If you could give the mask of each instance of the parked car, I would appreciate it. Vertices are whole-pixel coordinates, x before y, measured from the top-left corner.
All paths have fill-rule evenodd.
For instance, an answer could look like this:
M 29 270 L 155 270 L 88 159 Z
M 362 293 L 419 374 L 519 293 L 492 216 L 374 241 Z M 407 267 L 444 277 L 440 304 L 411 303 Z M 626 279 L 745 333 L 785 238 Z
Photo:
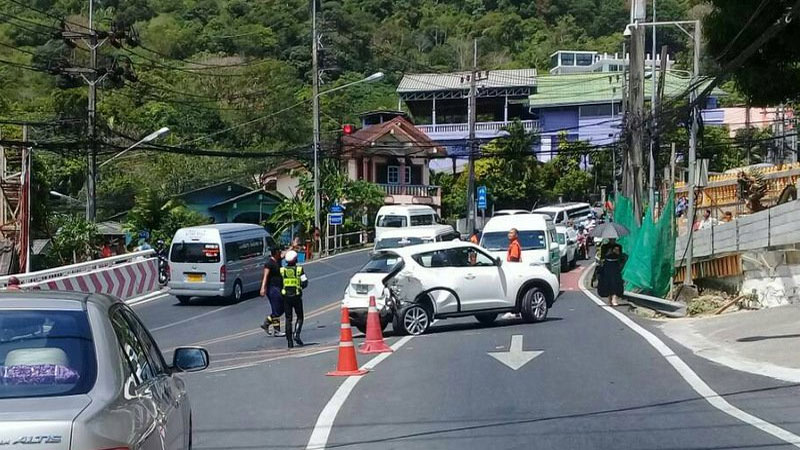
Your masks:
M 192 444 L 192 410 L 181 372 L 204 370 L 209 364 L 209 355 L 204 349 L 195 347 L 176 348 L 171 365 L 166 363 L 155 341 L 133 311 L 118 299 L 103 295 L 72 292 L 40 291 L 36 292 L 4 292 L 0 299 L 0 447 L 19 448 L 38 447 L 50 449 L 190 449 Z
M 560 272 L 560 252 L 554 224 L 548 215 L 527 213 L 523 215 L 504 216 L 494 217 L 488 221 L 483 230 L 480 245 L 489 251 L 492 256 L 505 259 L 509 243 L 507 235 L 510 229 L 515 227 L 518 231 L 518 238 L 522 249 L 521 262 L 527 265 L 540 265 L 548 269 L 557 276 Z
M 474 315 L 482 324 L 491 324 L 502 312 L 520 313 L 525 321 L 534 322 L 545 320 L 549 309 L 555 301 L 560 289 L 558 277 L 543 266 L 520 263 L 508 263 L 499 258 L 492 257 L 486 250 L 468 242 L 452 241 L 413 246 L 383 251 L 374 254 L 370 262 L 375 274 L 382 274 L 382 284 L 388 288 L 390 297 L 387 313 L 391 314 L 394 330 L 400 334 L 418 335 L 426 332 L 434 320 Z M 374 291 L 382 288 L 376 285 Z
M 436 242 L 460 239 L 460 234 L 454 230 L 451 225 L 434 225 L 410 227 L 394 229 L 382 232 L 380 239 L 376 239 L 374 250 L 394 248 L 425 243 Z
M 188 304 L 192 297 L 205 297 L 220 296 L 229 298 L 234 302 L 239 302 L 246 293 L 259 291 L 264 265 L 269 255 L 269 249 L 275 246 L 275 242 L 263 227 L 252 224 L 217 224 L 183 228 L 178 230 L 173 238 L 169 254 L 169 291 L 183 304 Z
M 561 271 L 563 272 L 576 265 L 578 256 L 577 249 L 577 231 L 570 227 L 558 226 L 557 225 L 556 230 L 560 253 Z
M 512 215 L 529 214 L 530 212 L 526 210 L 516 209 L 507 209 L 503 210 L 498 210 L 493 213 L 493 217 L 502 216 Z
M 535 209 L 531 212 L 538 214 L 546 214 L 551 217 L 551 218 L 556 225 L 567 225 L 568 221 L 571 220 L 576 223 L 576 224 L 585 220 L 591 211 L 591 205 L 588 203 L 582 203 L 575 202 L 571 203 L 565 203 L 547 206 Z
M 433 225 L 439 223 L 440 219 L 432 207 L 424 205 L 388 205 L 380 208 L 376 216 L 375 227 L 375 240 L 380 239 L 383 233 L 391 229 Z

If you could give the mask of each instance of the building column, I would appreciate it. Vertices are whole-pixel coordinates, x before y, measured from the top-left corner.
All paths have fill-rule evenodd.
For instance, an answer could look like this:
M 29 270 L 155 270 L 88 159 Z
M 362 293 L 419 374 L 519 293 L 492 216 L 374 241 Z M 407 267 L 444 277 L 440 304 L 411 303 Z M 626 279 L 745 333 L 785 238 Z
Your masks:
M 436 126 L 436 99 L 434 95 L 432 102 L 432 125 Z
M 405 193 L 405 185 L 406 185 L 405 181 L 405 177 L 406 163 L 405 157 L 401 157 L 400 159 L 399 178 L 399 184 L 401 187 L 401 191 L 404 195 Z
M 541 154 L 541 158 L 540 160 L 544 162 L 549 161 L 553 157 L 551 141 L 551 136 L 541 136 L 540 143 L 541 141 L 541 149 L 540 147 Z
M 504 96 L 504 122 L 508 122 L 508 95 Z
M 373 181 L 371 180 L 370 180 L 369 165 L 369 158 L 365 157 L 363 158 L 362 159 L 362 168 L 363 180 L 367 181 Z

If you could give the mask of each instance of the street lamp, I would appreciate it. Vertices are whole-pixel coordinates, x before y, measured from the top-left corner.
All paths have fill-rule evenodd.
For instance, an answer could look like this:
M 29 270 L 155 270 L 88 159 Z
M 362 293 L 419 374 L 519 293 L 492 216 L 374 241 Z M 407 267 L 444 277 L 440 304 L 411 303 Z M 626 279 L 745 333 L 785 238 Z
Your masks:
M 108 164 L 112 161 L 118 158 L 127 152 L 137 147 L 142 144 L 151 142 L 166 135 L 170 133 L 170 129 L 166 127 L 163 127 L 158 130 L 146 136 L 140 140 L 129 147 L 113 156 L 99 165 L 100 168 Z
M 383 72 L 376 72 L 368 77 L 323 91 L 315 94 L 312 99 L 313 103 L 313 115 L 312 119 L 313 125 L 313 147 L 314 161 L 313 170 L 314 208 L 314 224 L 317 229 L 321 229 L 320 224 L 320 210 L 319 179 L 318 154 L 320 139 L 319 114 L 319 97 L 357 84 L 375 82 L 381 80 L 385 76 Z

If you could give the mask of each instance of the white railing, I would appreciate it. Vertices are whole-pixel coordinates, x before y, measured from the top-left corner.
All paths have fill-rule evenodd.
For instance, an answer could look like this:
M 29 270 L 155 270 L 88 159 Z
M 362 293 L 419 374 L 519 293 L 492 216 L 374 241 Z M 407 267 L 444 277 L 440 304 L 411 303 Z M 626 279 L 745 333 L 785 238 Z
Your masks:
M 441 188 L 440 186 L 426 185 L 410 185 L 388 184 L 378 184 L 379 187 L 382 188 L 387 195 L 408 195 L 418 197 L 439 197 Z
M 145 250 L 136 252 L 69 265 L 25 274 L 19 274 L 0 277 L 0 287 L 5 287 L 10 277 L 15 276 L 20 280 L 21 284 L 39 283 L 45 281 L 60 278 L 71 275 L 86 273 L 131 262 L 137 260 L 149 258 L 155 256 L 155 250 Z
M 345 250 L 363 247 L 372 241 L 373 235 L 366 231 L 359 231 L 333 235 L 328 235 L 323 241 L 324 246 L 323 253 L 326 255 L 331 255 Z
M 448 133 L 465 133 L 469 132 L 469 127 L 467 123 L 458 123 L 454 124 L 438 124 L 416 125 L 417 128 L 427 134 Z M 477 122 L 475 126 L 476 131 L 489 131 L 500 132 L 500 130 L 513 122 L 497 121 L 499 122 Z M 530 131 L 538 130 L 540 125 L 538 120 L 525 120 L 521 122 L 525 130 Z

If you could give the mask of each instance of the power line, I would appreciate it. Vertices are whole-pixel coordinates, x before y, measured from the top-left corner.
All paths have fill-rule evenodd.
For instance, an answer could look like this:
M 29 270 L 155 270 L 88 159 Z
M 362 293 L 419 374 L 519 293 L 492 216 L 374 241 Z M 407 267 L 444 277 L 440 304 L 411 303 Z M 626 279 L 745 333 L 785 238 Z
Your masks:
M 81 28 L 82 28 L 90 32 L 95 31 L 89 27 L 69 21 L 62 17 L 56 15 L 22 2 L 18 0 L 6 0 L 19 6 L 39 13 L 52 18 L 61 22 Z

